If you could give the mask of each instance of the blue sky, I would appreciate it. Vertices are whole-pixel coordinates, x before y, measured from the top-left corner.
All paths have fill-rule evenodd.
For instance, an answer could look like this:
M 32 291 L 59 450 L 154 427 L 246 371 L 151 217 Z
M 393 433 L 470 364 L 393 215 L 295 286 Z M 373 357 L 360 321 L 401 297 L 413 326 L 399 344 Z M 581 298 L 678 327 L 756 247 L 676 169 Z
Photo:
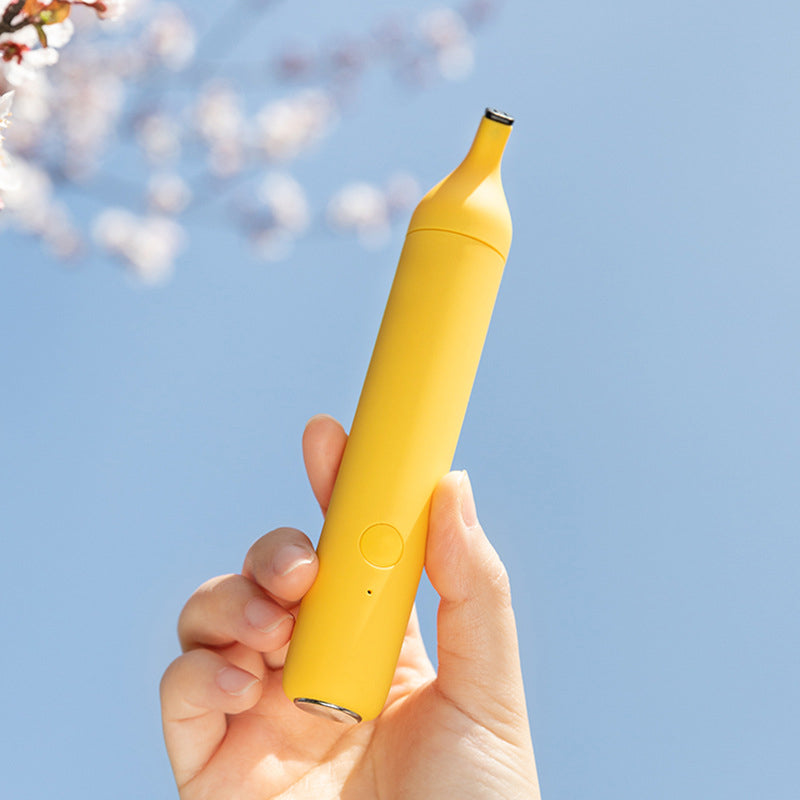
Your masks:
M 468 79 L 411 93 L 374 74 L 344 122 L 296 171 L 323 195 L 349 178 L 381 181 L 397 166 L 431 186 L 461 160 L 486 104 L 506 109 L 517 118 L 503 168 L 516 234 L 454 464 L 470 471 L 482 520 L 511 574 L 535 748 L 545 799 L 794 798 L 798 744 L 800 457 L 800 137 L 800 5 L 787 3 L 510 2 L 476 40 L 476 69 Z M 180 608 L 195 587 L 212 575 L 239 570 L 249 543 L 274 526 L 295 525 L 316 538 L 321 522 L 301 466 L 300 437 L 305 419 L 322 410 L 350 423 L 402 241 L 399 227 L 386 249 L 370 253 L 349 239 L 320 235 L 301 241 L 287 263 L 260 264 L 225 226 L 188 222 L 192 239 L 170 284 L 142 290 L 101 258 L 67 269 L 15 233 L 0 238 L 0 519 L 5 553 L 0 565 L 0 598 L 5 639 L 3 794 L 13 798 L 170 797 L 174 788 L 160 737 L 156 685 L 177 650 L 174 628 Z M 279 4 L 250 40 L 259 48 L 356 30 L 380 18 L 376 5 L 360 0 L 346 4 Z M 435 596 L 423 585 L 419 608 L 427 641 L 434 643 Z M 413 14 L 430 4 L 408 1 L 380 6 Z

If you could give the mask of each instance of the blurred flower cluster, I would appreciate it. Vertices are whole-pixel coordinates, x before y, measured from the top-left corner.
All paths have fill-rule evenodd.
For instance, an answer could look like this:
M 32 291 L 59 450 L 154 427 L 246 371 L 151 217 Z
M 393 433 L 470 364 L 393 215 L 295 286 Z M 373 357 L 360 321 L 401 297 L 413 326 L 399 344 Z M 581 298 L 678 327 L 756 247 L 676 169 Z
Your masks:
M 386 70 L 401 89 L 421 90 L 437 79 L 454 80 L 468 76 L 474 65 L 474 33 L 495 11 L 497 0 L 470 0 L 460 8 L 434 8 L 416 16 L 383 17 L 371 30 L 311 46 L 280 46 L 243 64 L 233 59 L 260 51 L 238 45 L 271 9 L 271 2 L 235 2 L 202 24 L 194 7 L 156 0 L 19 0 L 0 4 L 0 234 L 34 235 L 59 259 L 81 259 L 98 250 L 114 257 L 144 283 L 159 283 L 168 277 L 193 228 L 210 215 L 243 235 L 261 259 L 285 259 L 296 241 L 321 227 L 354 234 L 365 247 L 378 247 L 388 239 L 392 224 L 418 200 L 420 190 L 413 176 L 391 168 L 377 184 L 353 179 L 325 198 L 298 179 L 298 167 L 344 119 L 368 71 Z M 89 216 L 94 220 L 88 227 L 78 222 Z

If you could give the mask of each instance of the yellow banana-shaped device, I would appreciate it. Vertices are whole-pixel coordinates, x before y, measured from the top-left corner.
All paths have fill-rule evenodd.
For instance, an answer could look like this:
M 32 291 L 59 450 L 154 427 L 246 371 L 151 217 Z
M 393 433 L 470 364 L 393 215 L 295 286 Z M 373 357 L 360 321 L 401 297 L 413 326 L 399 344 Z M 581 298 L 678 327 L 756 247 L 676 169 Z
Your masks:
M 319 560 L 318 578 L 302 600 L 283 671 L 283 691 L 302 709 L 341 721 L 354 722 L 376 718 L 386 702 L 424 563 L 430 501 L 435 486 L 451 466 L 511 241 L 511 220 L 501 181 L 500 166 L 513 118 L 488 108 L 465 160 L 421 200 L 412 217 L 317 548 Z

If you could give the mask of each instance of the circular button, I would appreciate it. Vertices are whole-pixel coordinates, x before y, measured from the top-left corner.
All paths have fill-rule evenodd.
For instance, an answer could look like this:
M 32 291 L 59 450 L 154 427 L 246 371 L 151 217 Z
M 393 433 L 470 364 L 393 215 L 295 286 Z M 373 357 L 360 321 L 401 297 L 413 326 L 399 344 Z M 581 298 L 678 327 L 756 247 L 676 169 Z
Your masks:
M 399 532 L 391 525 L 383 523 L 379 523 L 369 527 L 362 533 L 359 544 L 362 554 L 367 561 L 378 567 L 391 567 L 399 561 L 403 552 L 403 539 Z

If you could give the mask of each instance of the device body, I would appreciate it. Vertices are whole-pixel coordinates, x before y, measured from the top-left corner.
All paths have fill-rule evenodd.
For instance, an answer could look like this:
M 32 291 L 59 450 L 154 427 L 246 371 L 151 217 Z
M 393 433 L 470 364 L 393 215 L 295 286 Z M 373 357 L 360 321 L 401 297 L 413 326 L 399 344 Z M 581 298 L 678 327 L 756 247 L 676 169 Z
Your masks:
M 283 685 L 287 696 L 303 709 L 342 721 L 369 720 L 380 714 L 388 695 L 424 563 L 430 501 L 434 487 L 451 466 L 511 240 L 511 220 L 500 177 L 500 163 L 513 119 L 488 108 L 469 153 L 461 165 L 423 198 L 412 217 L 318 545 L 319 575 L 301 604 L 284 668 Z

